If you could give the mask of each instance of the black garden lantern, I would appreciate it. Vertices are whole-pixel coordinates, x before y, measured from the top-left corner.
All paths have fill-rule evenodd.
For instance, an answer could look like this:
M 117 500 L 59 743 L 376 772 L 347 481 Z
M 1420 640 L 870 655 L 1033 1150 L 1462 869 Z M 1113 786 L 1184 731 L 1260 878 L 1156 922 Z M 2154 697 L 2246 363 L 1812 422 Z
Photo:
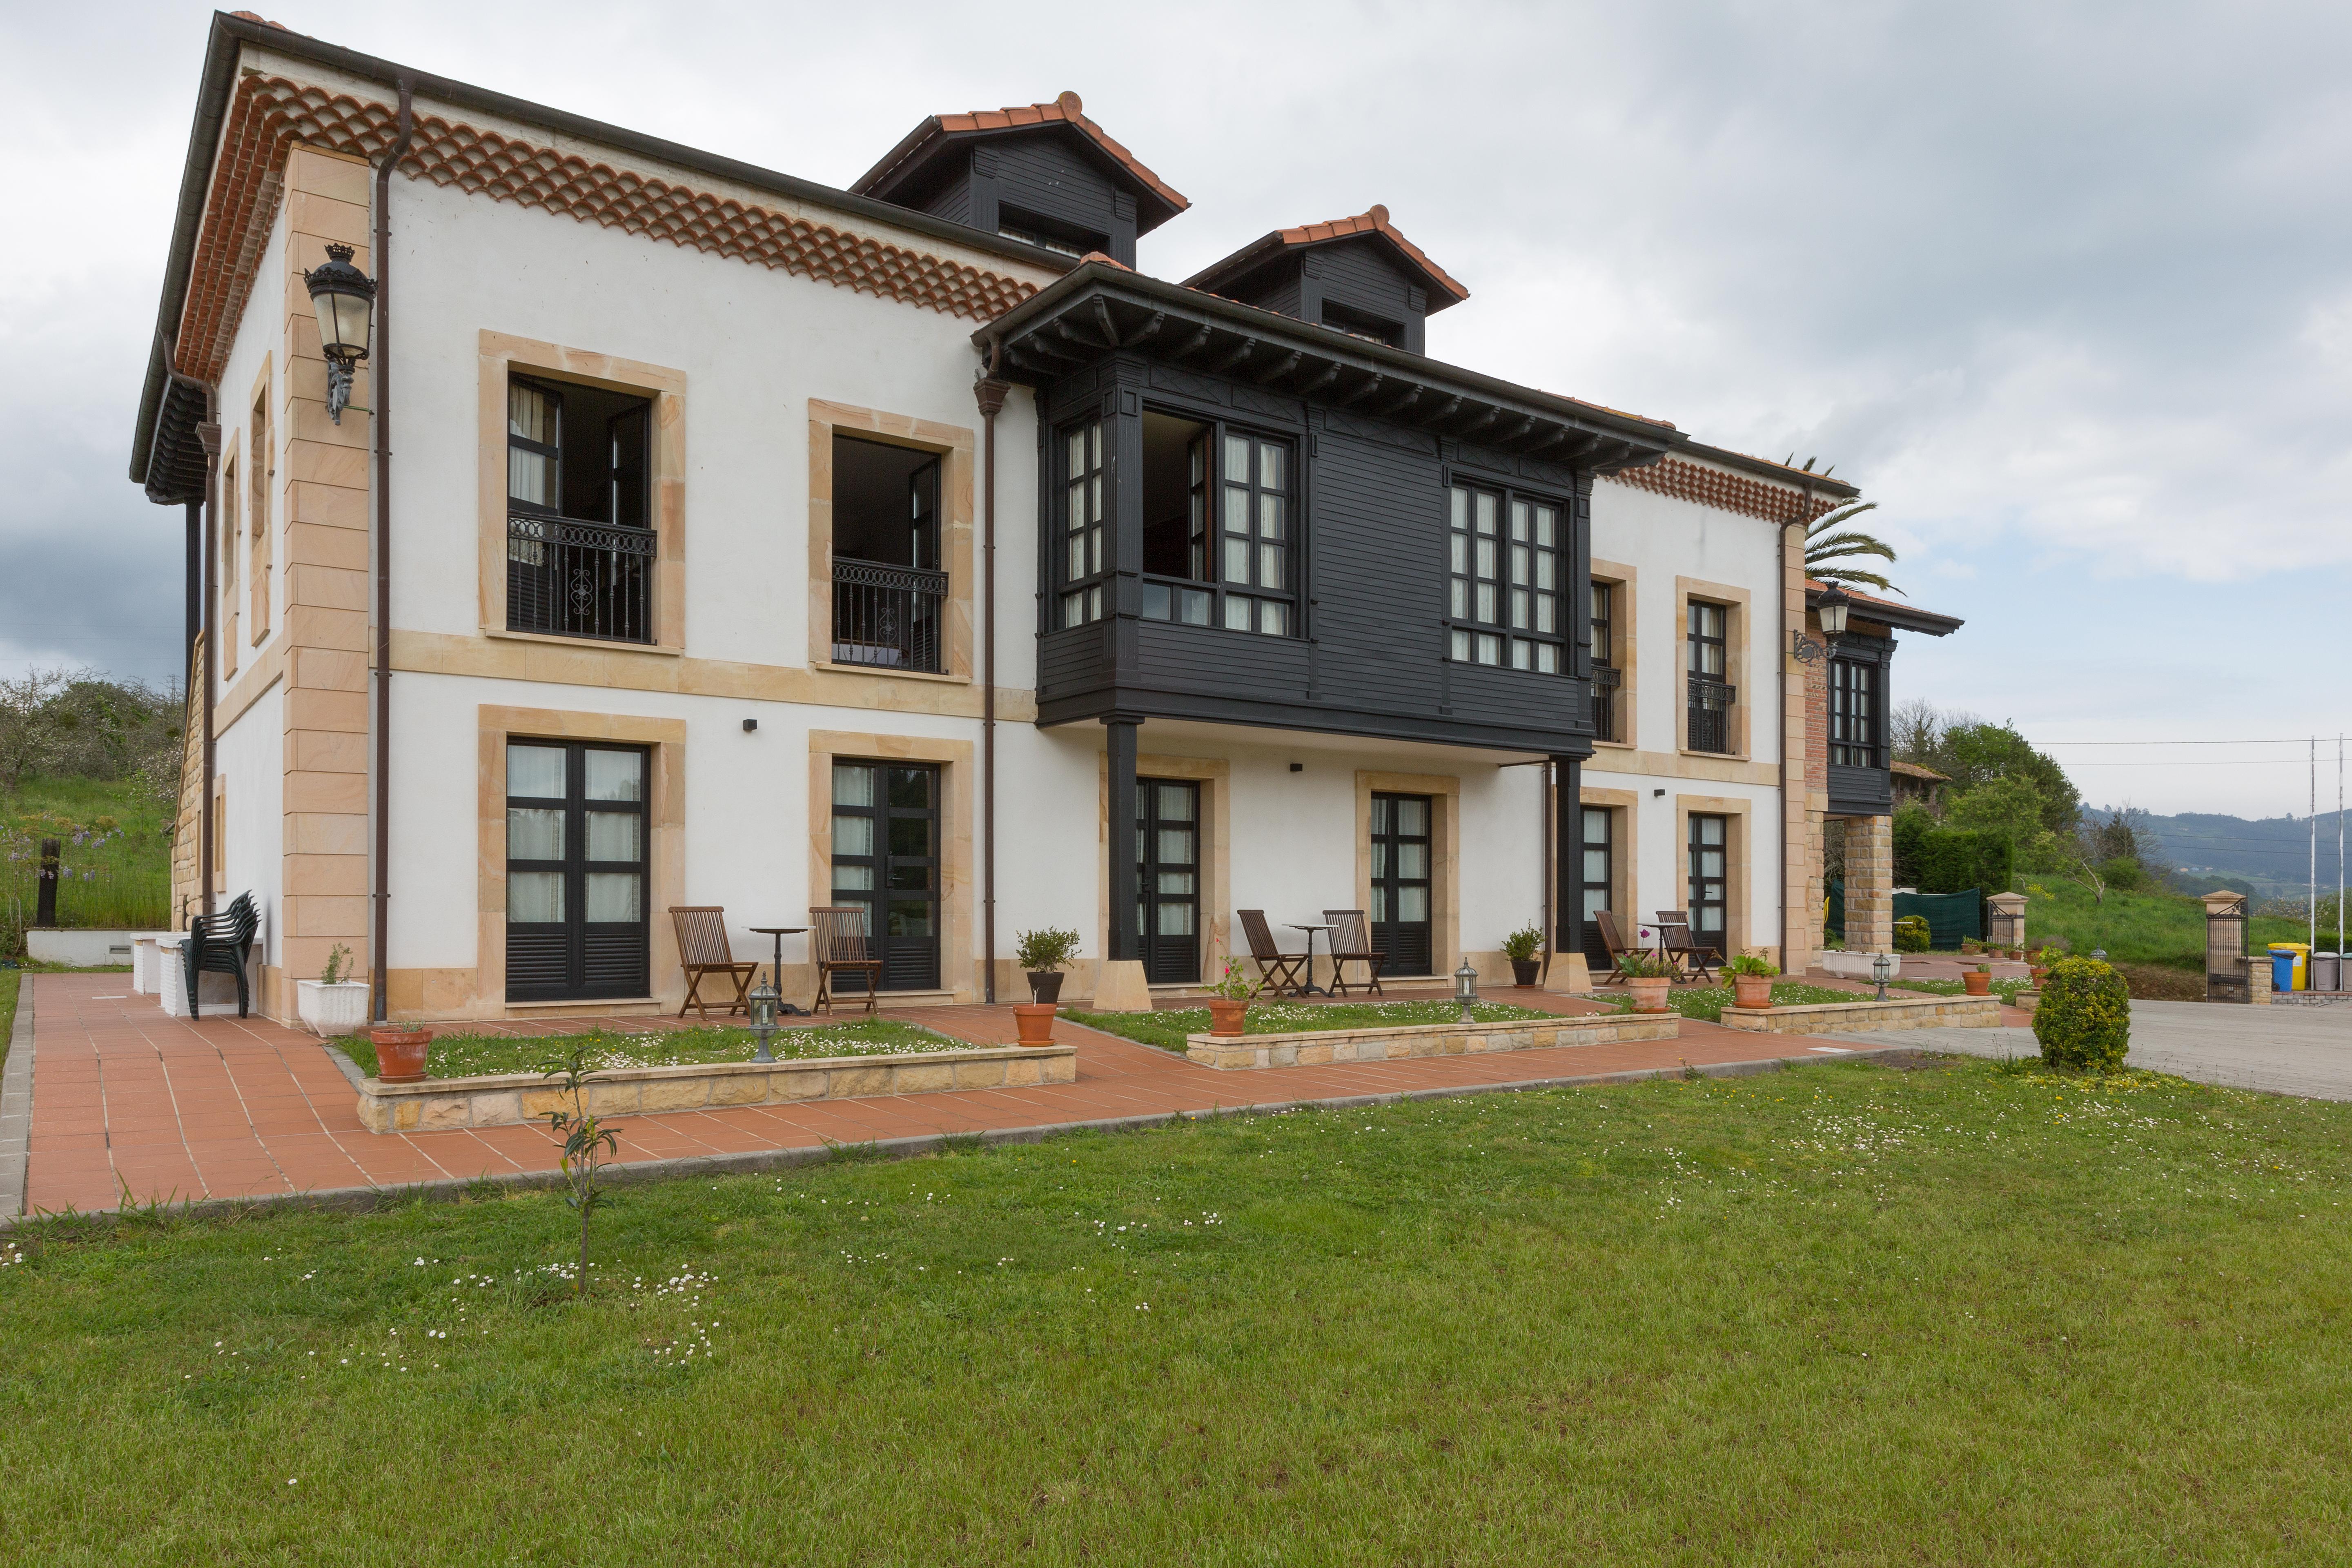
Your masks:
M 1840 586 L 1832 584 L 1822 594 L 1816 606 L 1821 626 L 1825 637 L 1834 641 L 1846 632 L 1852 599 Z
M 367 357 L 373 306 L 377 284 L 352 263 L 352 247 L 330 243 L 326 264 L 303 274 L 320 329 L 321 349 L 329 366 L 328 408 L 331 420 L 339 425 L 341 413 L 349 404 L 355 365 Z

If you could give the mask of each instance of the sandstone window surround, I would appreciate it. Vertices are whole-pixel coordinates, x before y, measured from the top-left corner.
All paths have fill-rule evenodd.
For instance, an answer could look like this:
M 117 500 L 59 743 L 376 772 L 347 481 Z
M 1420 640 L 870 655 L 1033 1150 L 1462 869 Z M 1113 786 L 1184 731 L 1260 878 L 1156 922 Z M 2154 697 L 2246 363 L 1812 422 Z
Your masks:
M 1460 869 L 1461 778 L 1456 775 L 1428 775 L 1360 770 L 1354 775 L 1355 908 L 1370 910 L 1372 876 L 1371 857 L 1372 797 L 1376 793 L 1429 796 L 1434 816 L 1430 827 L 1431 967 L 1433 973 L 1448 976 L 1462 960 Z
M 683 655 L 687 636 L 685 400 L 688 377 L 679 370 L 484 329 L 478 331 L 478 400 L 479 626 L 484 637 L 597 650 L 624 657 Z M 656 534 L 650 611 L 653 638 L 640 643 L 509 628 L 509 387 L 516 376 L 559 386 L 567 384 L 646 399 L 651 405 L 647 467 L 648 520 Z
M 809 446 L 807 663 L 824 686 L 841 688 L 843 700 L 857 706 L 881 706 L 889 682 L 910 681 L 968 685 L 973 683 L 976 589 L 973 535 L 975 435 L 970 427 L 812 397 L 808 405 Z M 835 619 L 835 443 L 836 436 L 929 454 L 940 458 L 936 508 L 938 563 L 948 582 L 939 611 L 940 621 L 937 672 L 837 660 Z M 947 968 L 944 946 L 942 975 L 963 973 Z
M 1689 711 L 1696 700 L 1678 689 L 1674 708 L 1676 719 L 1676 747 L 1681 755 L 1748 760 L 1750 753 L 1750 719 L 1757 694 L 1749 689 L 1748 645 L 1752 634 L 1751 593 L 1747 587 L 1676 576 L 1675 634 L 1683 646 L 1678 651 L 1678 688 L 1704 678 L 1731 687 L 1734 696 L 1722 715 L 1722 749 L 1693 748 Z M 1717 606 L 1720 611 L 1720 671 L 1702 678 L 1692 660 L 1701 640 L 1692 636 L 1694 605 Z
M 1693 816 L 1722 817 L 1726 829 L 1723 847 L 1726 875 L 1725 918 L 1720 949 L 1726 958 L 1746 952 L 1756 952 L 1777 963 L 1778 945 L 1750 945 L 1754 932 L 1749 916 L 1750 863 L 1758 846 L 1751 821 L 1758 805 L 1745 797 L 1720 797 L 1677 794 L 1675 797 L 1675 868 L 1670 903 L 1661 903 L 1658 908 L 1680 908 L 1685 906 Z
M 401 969 L 396 963 L 401 929 L 397 904 L 393 917 L 394 964 L 386 976 L 391 1006 L 397 1016 L 496 1018 L 559 1010 L 570 1014 L 643 1013 L 673 1004 L 683 997 L 684 984 L 667 908 L 684 902 L 686 721 L 676 720 L 484 704 L 478 707 L 478 946 L 472 971 Z M 508 743 L 510 738 L 613 742 L 646 747 L 649 757 L 646 856 L 650 886 L 649 995 L 647 999 L 513 1005 L 507 1001 L 506 953 L 508 792 Z
M 1651 923 L 1652 911 L 1643 908 L 1639 887 L 1639 822 L 1643 795 L 1642 791 L 1584 785 L 1580 789 L 1579 803 L 1584 809 L 1605 810 L 1610 816 L 1609 910 L 1615 916 L 1622 934 L 1628 940 L 1634 940 L 1638 927 Z M 1568 889 L 1563 895 L 1564 903 L 1582 914 L 1581 888 Z M 1593 962 L 1604 968 L 1608 962 L 1604 954 Z
M 266 353 L 256 381 L 250 404 L 247 518 L 250 610 L 249 641 L 257 647 L 267 640 L 272 629 L 274 555 L 271 520 L 277 448 L 271 408 L 273 390 L 273 357 Z
M 220 511 L 215 589 L 218 601 L 215 612 L 219 625 L 219 676 L 225 686 L 236 674 L 242 619 L 238 589 L 238 561 L 243 543 L 243 475 L 242 432 L 231 432 L 226 438 L 220 469 L 219 490 Z
M 1641 661 L 1638 571 L 1633 565 L 1595 558 L 1591 563 L 1591 579 L 1595 588 L 1607 588 L 1611 620 L 1607 648 L 1603 647 L 1596 631 L 1591 660 L 1596 667 L 1606 665 L 1617 670 L 1617 684 L 1613 693 L 1614 733 L 1596 736 L 1595 746 L 1619 747 L 1631 751 L 1639 747 L 1638 672 Z
M 805 908 L 833 901 L 834 762 L 928 763 L 940 767 L 939 837 L 940 982 L 945 998 L 968 1005 L 980 995 L 975 952 L 975 742 L 931 737 L 813 730 L 808 732 L 809 767 L 805 807 L 809 850 Z M 803 965 L 801 976 L 806 990 L 814 991 L 814 970 Z

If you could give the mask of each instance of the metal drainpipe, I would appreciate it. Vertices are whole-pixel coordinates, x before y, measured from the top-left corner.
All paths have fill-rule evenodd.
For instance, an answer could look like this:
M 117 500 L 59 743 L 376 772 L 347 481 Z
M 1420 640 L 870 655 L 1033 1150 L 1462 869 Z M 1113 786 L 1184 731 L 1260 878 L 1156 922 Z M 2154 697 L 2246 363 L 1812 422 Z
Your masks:
M 1792 758 L 1786 700 L 1790 662 L 1792 658 L 1793 638 L 1790 636 L 1786 562 L 1790 527 L 1809 527 L 1811 516 L 1804 516 L 1782 525 L 1781 624 L 1776 665 L 1780 731 L 1781 808 L 1779 816 L 1780 907 L 1782 938 L 1781 968 L 1785 973 L 1790 970 L 1790 886 L 1789 814 L 1793 762 L 1797 798 L 1803 802 L 1802 755 Z M 1796 630 L 1802 631 L 1804 598 L 1803 574 L 1801 570 L 1796 603 Z M 1809 486 L 1803 488 L 1806 512 L 1811 512 L 1813 496 Z M 1800 753 L 1806 742 L 1805 725 L 1800 724 Z M 1810 953 L 1810 933 L 1805 942 Z
M 375 444 L 376 539 L 375 756 L 373 953 L 371 960 L 373 1021 L 388 1024 L 388 941 L 390 706 L 391 644 L 390 633 L 391 584 L 389 390 L 389 178 L 408 148 L 414 131 L 411 81 L 404 77 L 398 80 L 397 133 L 375 172 L 373 251 L 376 287 L 376 317 L 371 386 Z
M 975 383 L 974 393 L 983 421 L 982 625 L 983 702 L 982 762 L 982 936 L 983 1000 L 992 1005 L 996 1002 L 995 952 L 995 865 L 996 589 L 996 419 L 1011 386 L 995 375 L 1001 362 L 1001 341 L 992 340 L 986 367 Z

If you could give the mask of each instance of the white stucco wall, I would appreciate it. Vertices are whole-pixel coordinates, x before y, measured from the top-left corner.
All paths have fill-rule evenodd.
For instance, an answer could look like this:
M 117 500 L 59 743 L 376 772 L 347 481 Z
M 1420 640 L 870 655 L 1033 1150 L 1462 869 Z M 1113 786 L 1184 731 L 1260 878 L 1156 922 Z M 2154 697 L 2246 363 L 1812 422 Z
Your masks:
M 215 770 L 226 789 L 226 810 L 219 827 L 225 835 L 225 888 L 215 907 L 249 889 L 263 912 L 266 930 L 265 964 L 279 963 L 284 862 L 284 715 L 282 685 L 273 685 L 227 728 L 215 733 Z

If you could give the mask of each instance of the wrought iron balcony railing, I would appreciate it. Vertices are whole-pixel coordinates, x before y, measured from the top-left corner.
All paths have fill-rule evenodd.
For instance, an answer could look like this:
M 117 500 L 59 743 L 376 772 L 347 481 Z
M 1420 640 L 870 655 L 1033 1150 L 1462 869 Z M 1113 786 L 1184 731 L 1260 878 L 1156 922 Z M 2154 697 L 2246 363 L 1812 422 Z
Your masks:
M 1605 665 L 1596 664 L 1591 667 L 1591 680 L 1594 736 L 1599 741 L 1616 742 L 1622 738 L 1617 721 L 1618 697 L 1622 682 L 1622 671 Z
M 652 583 L 657 535 L 651 530 L 618 527 L 552 516 L 517 512 L 509 521 L 508 626 L 512 630 L 638 643 L 652 643 Z
M 834 611 L 833 656 L 835 662 L 931 673 L 944 672 L 941 626 L 949 579 L 944 572 L 838 558 L 834 563 Z
M 1731 752 L 1729 715 L 1738 697 L 1736 687 L 1706 677 L 1688 677 L 1687 731 L 1686 750 L 1725 753 Z

